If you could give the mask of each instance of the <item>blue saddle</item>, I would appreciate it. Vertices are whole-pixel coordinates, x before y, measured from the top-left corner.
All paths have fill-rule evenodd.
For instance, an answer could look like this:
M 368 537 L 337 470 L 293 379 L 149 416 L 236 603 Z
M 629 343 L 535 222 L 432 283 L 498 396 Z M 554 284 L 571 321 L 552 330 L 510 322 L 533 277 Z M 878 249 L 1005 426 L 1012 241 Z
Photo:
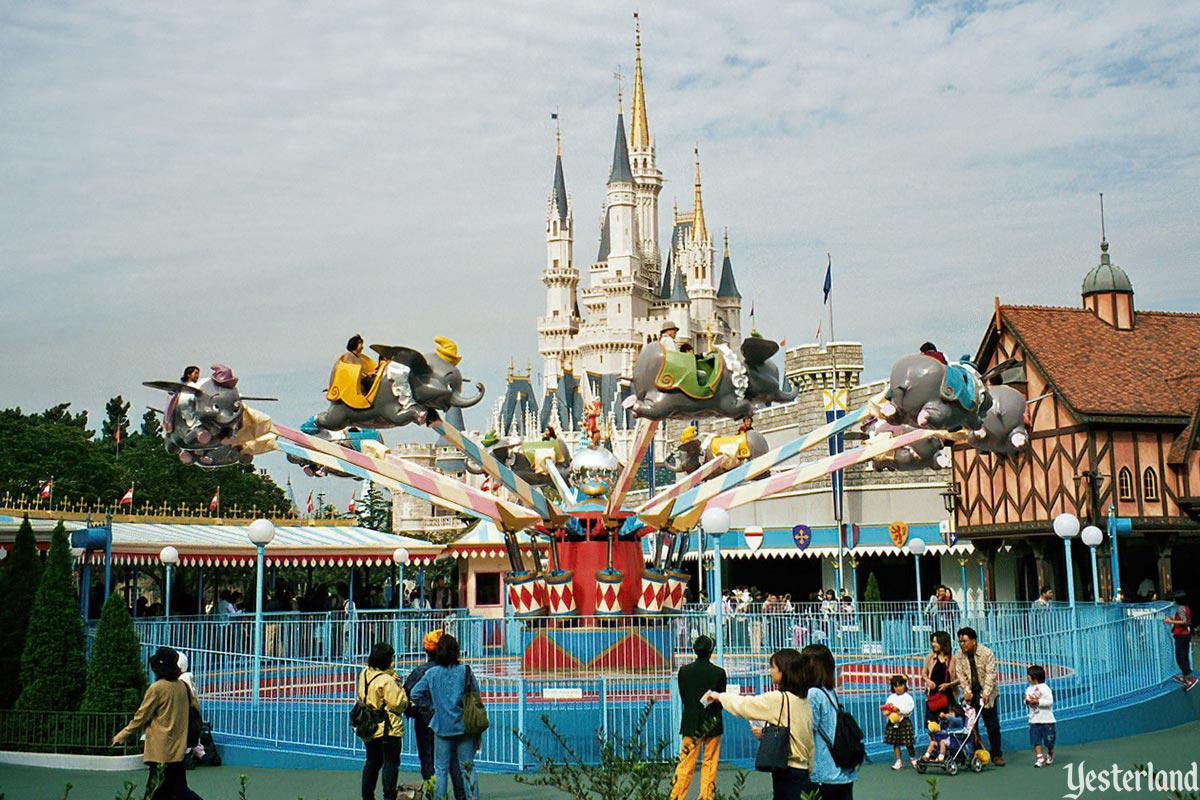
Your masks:
M 957 364 L 951 364 L 946 367 L 940 394 L 945 401 L 958 403 L 964 410 L 970 411 L 975 409 L 979 401 L 977 383 L 975 377 L 970 370 Z

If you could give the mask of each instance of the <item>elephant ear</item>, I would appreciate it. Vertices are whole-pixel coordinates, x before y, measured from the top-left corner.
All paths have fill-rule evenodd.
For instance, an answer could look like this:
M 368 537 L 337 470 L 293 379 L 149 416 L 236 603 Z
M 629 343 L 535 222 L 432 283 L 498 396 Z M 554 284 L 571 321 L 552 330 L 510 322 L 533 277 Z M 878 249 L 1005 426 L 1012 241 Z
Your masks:
M 198 388 L 182 383 L 174 381 L 148 381 L 142 383 L 146 387 L 163 391 L 170 393 L 177 393 L 183 391 L 190 391 L 198 394 L 201 392 Z
M 370 348 L 379 355 L 381 359 L 387 359 L 407 366 L 414 377 L 421 377 L 429 375 L 432 371 L 424 355 L 417 351 L 408 347 L 373 344 Z
M 763 364 L 779 350 L 778 342 L 758 336 L 750 336 L 743 340 L 741 347 L 741 351 L 748 364 Z
M 993 378 L 1001 376 L 1004 372 L 1021 363 L 1016 359 L 1010 358 L 999 363 L 984 373 L 981 377 L 982 381 L 986 384 L 990 384 Z

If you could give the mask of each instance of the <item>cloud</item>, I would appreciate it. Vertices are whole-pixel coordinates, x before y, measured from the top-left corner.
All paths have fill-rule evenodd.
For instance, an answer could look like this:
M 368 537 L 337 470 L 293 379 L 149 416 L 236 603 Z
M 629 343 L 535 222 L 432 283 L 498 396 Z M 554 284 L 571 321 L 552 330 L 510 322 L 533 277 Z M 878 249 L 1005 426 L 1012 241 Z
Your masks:
M 616 69 L 633 74 L 628 13 L 603 5 L 573 7 L 533 1 L 504 3 L 301 5 L 279 2 L 151 7 L 138 3 L 13 5 L 0 29 L 0 338 L 5 346 L 0 404 L 39 408 L 68 398 L 99 415 L 106 397 L 119 393 L 152 403 L 140 380 L 174 375 L 183 363 L 222 361 L 235 365 L 250 391 L 284 398 L 275 413 L 293 422 L 317 409 L 329 363 L 349 333 L 425 347 L 435 334 L 457 337 L 468 373 L 499 395 L 508 358 L 536 360 L 535 320 L 542 307 L 543 220 L 552 171 L 551 110 L 561 113 L 567 186 L 574 204 L 580 265 L 591 257 L 611 153 Z M 1006 302 L 1075 305 L 1082 277 L 1099 256 L 1095 192 L 1105 191 L 1113 256 L 1133 277 L 1139 307 L 1196 311 L 1200 301 L 1191 260 L 1198 247 L 1197 144 L 1191 132 L 1200 107 L 1200 20 L 1186 4 L 1158 3 L 812 3 L 775 5 L 653 4 L 641 10 L 649 123 L 667 182 L 660 203 L 665 232 L 673 196 L 690 208 L 692 145 L 700 141 L 707 215 L 714 231 L 728 224 L 738 282 L 764 333 L 802 342 L 816 327 L 826 252 L 833 253 L 837 336 L 865 343 L 868 377 L 880 377 L 894 358 L 927 338 L 951 352 L 973 350 L 997 294 Z

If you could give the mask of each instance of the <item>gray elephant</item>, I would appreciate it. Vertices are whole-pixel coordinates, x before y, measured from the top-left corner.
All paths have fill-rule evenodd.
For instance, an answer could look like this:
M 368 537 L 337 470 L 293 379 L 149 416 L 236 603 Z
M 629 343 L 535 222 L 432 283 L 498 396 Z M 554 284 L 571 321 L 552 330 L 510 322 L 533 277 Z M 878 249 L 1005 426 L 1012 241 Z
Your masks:
M 184 463 L 195 463 L 207 467 L 212 467 L 251 462 L 251 455 L 240 450 L 236 441 L 243 422 L 243 398 L 237 388 L 238 380 L 227 366 L 215 364 L 210 377 L 198 382 L 149 381 L 142 385 L 167 392 L 169 396 L 163 415 L 162 428 L 166 450 Z
M 991 398 L 991 404 L 980 428 L 968 432 L 968 442 L 978 450 L 1001 454 L 1014 454 L 1025 447 L 1029 440 L 1027 405 L 1026 398 L 1017 390 L 1007 385 L 991 385 L 986 388 Z
M 779 349 L 779 343 L 753 335 L 743 341 L 739 353 L 726 345 L 718 345 L 715 353 L 701 356 L 666 349 L 658 342 L 651 342 L 642 347 L 634 367 L 633 394 L 626 402 L 638 417 L 654 420 L 716 416 L 737 419 L 750 417 L 756 405 L 793 401 L 797 393 L 793 387 L 781 388 L 778 367 L 768 361 Z
M 557 435 L 554 439 L 536 440 L 523 440 L 519 436 L 498 437 L 485 437 L 482 443 L 490 454 L 530 485 L 549 485 L 552 481 L 548 472 L 535 466 L 545 459 L 551 460 L 563 475 L 569 473 L 571 458 L 567 445 Z M 482 468 L 476 463 L 468 459 L 466 463 L 466 469 L 473 474 L 484 474 Z
M 880 405 L 880 414 L 890 423 L 896 425 L 903 424 L 928 429 L 957 430 L 961 428 L 979 429 L 992 401 L 977 370 L 968 364 L 943 365 L 938 359 L 919 354 L 902 357 L 893 365 L 885 402 Z
M 313 418 L 314 425 L 323 430 L 340 430 L 350 425 L 376 429 L 402 426 L 411 423 L 425 424 L 437 419 L 436 412 L 448 410 L 452 407 L 469 408 L 483 399 L 484 385 L 476 382 L 477 394 L 465 397 L 461 392 L 464 380 L 457 366 L 460 359 L 454 342 L 438 336 L 436 352 L 422 354 L 408 347 L 377 345 L 370 346 L 380 357 L 380 362 L 372 375 L 364 375 L 360 355 L 355 358 L 341 357 L 335 365 L 326 396 L 331 402 L 327 409 Z M 364 387 L 364 378 L 371 378 L 369 385 Z
M 923 469 L 941 470 L 949 467 L 951 462 L 949 452 L 939 437 L 931 436 L 885 454 L 869 462 L 871 467 L 876 470 L 913 471 Z M 887 433 L 896 436 L 915 430 L 910 425 L 893 426 L 878 420 L 870 428 L 868 432 L 872 435 Z
M 699 468 L 705 462 L 721 454 L 727 455 L 725 463 L 719 472 L 724 472 L 749 459 L 755 458 L 768 452 L 769 446 L 765 438 L 757 431 L 751 428 L 741 433 L 725 436 L 708 435 L 702 442 L 695 438 L 694 428 L 690 427 L 685 430 L 683 439 L 676 451 L 670 454 L 664 462 L 664 466 L 677 473 L 689 474 Z M 692 431 L 691 437 L 687 432 Z

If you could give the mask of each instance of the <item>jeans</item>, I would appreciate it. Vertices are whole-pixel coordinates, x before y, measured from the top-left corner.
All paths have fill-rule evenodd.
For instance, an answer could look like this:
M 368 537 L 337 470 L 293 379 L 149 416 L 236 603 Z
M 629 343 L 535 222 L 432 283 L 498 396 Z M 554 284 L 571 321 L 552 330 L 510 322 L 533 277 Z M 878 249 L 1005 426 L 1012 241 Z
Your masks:
M 1042 755 L 1048 755 L 1054 753 L 1056 738 L 1056 723 L 1031 723 L 1029 727 L 1030 741 L 1032 747 L 1042 746 Z
M 376 783 L 382 770 L 383 800 L 395 800 L 397 793 L 398 773 L 401 739 L 389 736 L 383 736 L 366 742 L 366 759 L 362 773 L 361 796 L 363 800 L 374 800 Z
M 419 714 L 413 721 L 414 732 L 416 740 L 420 765 L 420 773 L 424 782 L 435 775 L 435 740 L 436 736 L 426 721 Z M 462 773 L 456 753 L 452 753 L 449 769 L 449 777 L 456 800 L 466 800 L 465 788 L 463 784 Z
M 473 758 L 476 745 L 476 736 L 463 734 L 450 737 L 435 736 L 434 749 L 435 762 L 436 800 L 444 800 L 449 794 L 448 787 L 450 767 L 456 757 L 461 770 L 463 787 L 465 794 L 464 800 L 478 800 L 479 794 L 473 763 Z
M 821 800 L 853 800 L 853 782 L 836 784 L 832 783 L 822 784 L 814 784 L 814 787 L 818 792 L 816 796 Z
M 199 796 L 188 788 L 184 761 L 162 764 L 147 762 L 150 768 L 147 783 L 147 789 L 153 786 L 157 776 L 162 776 L 157 789 L 152 796 L 152 800 L 202 800 Z
M 1191 647 L 1191 639 L 1190 635 L 1174 636 L 1175 652 L 1176 662 L 1185 678 L 1193 673 L 1190 663 Z
M 813 786 L 810 780 L 809 771 L 790 767 L 772 770 L 773 800 L 801 800 L 804 793 L 810 791 Z

